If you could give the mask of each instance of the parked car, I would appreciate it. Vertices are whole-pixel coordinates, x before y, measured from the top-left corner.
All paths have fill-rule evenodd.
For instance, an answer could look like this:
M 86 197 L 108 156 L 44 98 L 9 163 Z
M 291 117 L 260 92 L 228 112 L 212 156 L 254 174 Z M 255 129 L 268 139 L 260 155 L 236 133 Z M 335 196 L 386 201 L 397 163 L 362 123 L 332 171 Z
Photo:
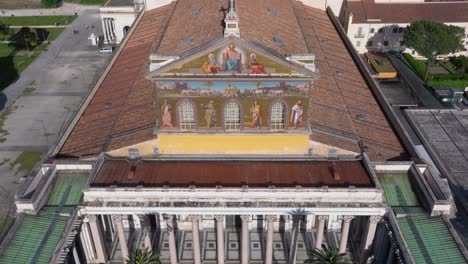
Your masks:
M 100 48 L 99 53 L 112 53 L 113 51 L 113 47 L 109 46 L 105 47 Z

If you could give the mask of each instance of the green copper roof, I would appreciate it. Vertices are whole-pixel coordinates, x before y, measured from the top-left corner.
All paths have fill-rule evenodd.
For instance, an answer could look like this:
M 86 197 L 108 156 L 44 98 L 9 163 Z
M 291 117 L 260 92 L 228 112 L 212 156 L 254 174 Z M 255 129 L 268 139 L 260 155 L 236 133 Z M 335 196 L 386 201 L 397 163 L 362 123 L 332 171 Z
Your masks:
M 57 177 L 53 190 L 52 189 L 52 194 L 49 200 L 48 205 L 59 205 L 63 197 L 63 196 L 69 185 L 71 185 L 71 189 L 67 199 L 64 204 L 65 206 L 70 205 L 77 205 L 81 199 L 82 191 L 86 184 L 88 178 L 88 174 L 84 174 L 76 173 L 78 174 L 70 173 L 60 173 Z
M 439 216 L 435 217 L 431 217 L 426 213 L 419 214 L 415 214 L 402 218 L 398 218 L 399 225 L 404 237 L 417 264 L 424 263 L 443 264 L 466 263 L 466 261 L 448 229 L 443 219 Z
M 379 177 L 384 190 L 385 199 L 390 206 L 419 206 L 419 203 L 411 187 L 407 174 L 404 173 L 400 174 L 384 174 Z
M 2 256 L 0 256 L 0 263 L 31 263 L 33 258 L 41 243 L 45 243 L 43 247 L 38 254 L 37 263 L 49 263 L 49 259 L 53 254 L 68 221 L 68 217 L 59 216 L 56 224 L 52 227 L 50 235 L 45 240 L 46 233 L 55 213 L 49 214 L 46 212 L 41 212 L 41 215 L 34 216 L 32 215 L 26 215 L 14 235 L 12 239 L 6 248 Z M 48 211 L 55 211 L 56 207 L 48 208 Z
M 22 221 L 19 225 L 11 240 L 0 257 L 0 264 L 21 263 L 32 263 L 35 257 L 36 263 L 49 263 L 50 259 L 53 255 L 69 221 L 69 217 L 60 215 L 61 214 L 71 213 L 75 207 L 79 202 L 88 177 L 88 173 L 70 173 L 58 172 L 56 176 L 57 177 L 52 187 L 52 193 L 47 206 L 43 207 L 36 216 L 32 215 L 25 215 Z

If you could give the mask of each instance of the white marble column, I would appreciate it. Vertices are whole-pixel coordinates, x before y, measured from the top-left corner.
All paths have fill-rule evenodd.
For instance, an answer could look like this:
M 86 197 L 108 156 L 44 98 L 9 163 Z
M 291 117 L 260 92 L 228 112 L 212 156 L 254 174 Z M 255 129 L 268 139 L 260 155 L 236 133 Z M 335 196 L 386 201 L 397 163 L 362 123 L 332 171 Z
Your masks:
M 165 217 L 167 229 L 166 228 L 168 236 L 169 248 L 171 264 L 177 264 L 178 262 L 177 255 L 176 242 L 175 238 L 174 227 L 173 223 L 174 217 L 173 215 L 168 215 Z
M 274 227 L 274 223 L 277 219 L 278 218 L 274 215 L 266 215 L 267 229 L 266 249 L 265 258 L 265 264 L 272 264 L 273 256 L 273 239 Z
M 224 220 L 225 216 L 223 215 L 215 215 L 216 224 L 217 242 L 217 263 L 220 264 L 224 264 L 225 259 L 224 240 Z
M 292 220 L 293 222 L 291 232 L 291 244 L 289 253 L 289 257 L 288 264 L 296 264 L 297 247 L 299 232 L 300 226 L 300 222 L 303 216 L 301 215 L 294 215 Z
M 100 226 L 98 217 L 95 215 L 88 215 L 87 217 L 89 221 L 90 230 L 94 245 L 96 254 L 96 261 L 100 263 L 105 263 L 106 261 L 106 249 L 104 244 L 105 242 L 103 238 L 103 234 Z
M 146 248 L 150 251 L 152 251 L 152 244 L 150 223 L 147 215 L 138 215 L 139 221 L 140 221 L 141 231 L 143 232 L 144 240 L 144 248 Z
M 249 227 L 250 216 L 248 215 L 242 215 L 240 216 L 242 223 L 242 240 L 241 263 L 244 264 L 248 264 L 250 259 L 250 246 L 249 229 L 248 225 Z
M 93 244 L 92 241 L 91 236 L 89 233 L 89 219 L 85 218 L 82 225 L 80 234 L 81 238 L 81 243 L 84 250 L 86 256 L 87 262 L 94 262 L 94 261 L 96 257 Z
M 201 264 L 201 255 L 200 246 L 199 227 L 199 222 L 201 217 L 198 215 L 189 215 L 188 219 L 192 222 L 192 235 L 193 253 L 194 263 L 197 264 Z
M 112 220 L 117 230 L 121 252 L 122 257 L 125 264 L 125 260 L 129 258 L 129 251 L 124 228 L 121 215 L 112 215 Z
M 381 220 L 381 216 L 370 216 L 368 221 L 368 225 L 367 229 L 364 234 L 362 241 L 361 254 L 361 261 L 365 261 L 371 248 L 375 235 L 378 222 Z
M 345 253 L 346 251 L 347 243 L 349 232 L 350 224 L 354 216 L 344 216 L 342 221 L 342 225 L 340 242 L 339 249 L 339 253 Z
M 81 264 L 81 263 L 77 250 L 75 245 L 73 248 L 73 251 L 72 252 L 75 263 L 76 264 Z
M 328 216 L 326 216 L 320 215 L 322 216 L 318 216 L 318 224 L 316 240 L 315 248 L 320 249 L 322 244 L 324 232 L 325 223 L 328 218 Z

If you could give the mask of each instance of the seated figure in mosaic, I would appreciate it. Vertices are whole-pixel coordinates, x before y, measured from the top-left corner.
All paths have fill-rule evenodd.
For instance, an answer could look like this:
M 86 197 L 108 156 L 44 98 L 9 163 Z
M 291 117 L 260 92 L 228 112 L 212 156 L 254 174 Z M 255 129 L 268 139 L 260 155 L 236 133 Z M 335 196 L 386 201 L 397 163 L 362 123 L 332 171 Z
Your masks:
M 241 66 L 241 54 L 235 50 L 235 45 L 231 44 L 230 46 L 229 44 L 229 50 L 227 51 L 223 54 L 224 60 L 223 71 L 233 71 L 240 72 Z
M 250 75 L 251 74 L 266 74 L 266 73 L 262 64 L 258 63 L 256 59 L 256 55 L 255 53 L 251 53 L 249 57 L 249 64 L 248 66 Z
M 210 53 L 208 56 L 208 61 L 204 61 L 206 62 L 202 65 L 202 71 L 205 73 L 216 73 L 220 71 L 220 67 L 213 53 Z

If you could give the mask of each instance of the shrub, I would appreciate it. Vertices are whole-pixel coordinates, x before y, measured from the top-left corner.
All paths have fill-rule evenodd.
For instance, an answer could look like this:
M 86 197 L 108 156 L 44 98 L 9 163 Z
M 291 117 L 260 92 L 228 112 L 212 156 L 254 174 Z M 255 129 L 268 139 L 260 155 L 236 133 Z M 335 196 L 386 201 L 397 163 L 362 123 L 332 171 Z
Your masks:
M 463 72 L 468 73 L 468 57 L 462 56 L 457 57 L 451 58 L 451 60 L 454 66 L 459 70 Z
M 424 61 L 416 60 L 411 54 L 407 53 L 403 53 L 403 55 L 408 62 L 413 68 L 421 78 L 423 78 L 426 66 L 425 62 Z

